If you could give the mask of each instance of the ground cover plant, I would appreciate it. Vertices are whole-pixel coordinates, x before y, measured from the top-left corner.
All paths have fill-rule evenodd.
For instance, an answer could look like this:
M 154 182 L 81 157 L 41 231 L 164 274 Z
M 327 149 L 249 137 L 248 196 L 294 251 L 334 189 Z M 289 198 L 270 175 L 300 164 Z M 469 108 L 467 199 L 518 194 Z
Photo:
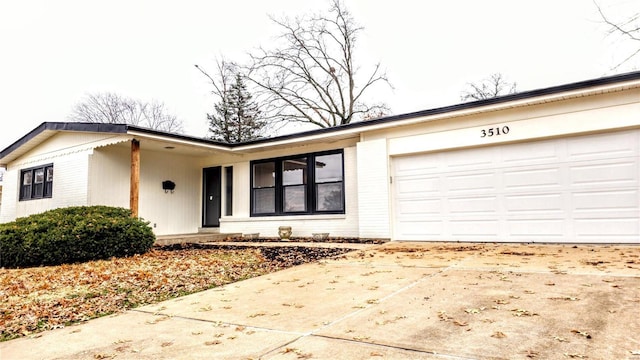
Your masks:
M 38 336 L 37 332 L 66 326 L 71 324 L 184 295 L 283 269 L 295 265 L 344 253 L 349 249 L 304 248 L 300 247 L 264 248 L 189 246 L 178 245 L 164 248 L 155 248 L 145 254 L 128 257 L 92 261 L 83 263 L 15 269 L 0 269 L 0 342 L 23 336 Z

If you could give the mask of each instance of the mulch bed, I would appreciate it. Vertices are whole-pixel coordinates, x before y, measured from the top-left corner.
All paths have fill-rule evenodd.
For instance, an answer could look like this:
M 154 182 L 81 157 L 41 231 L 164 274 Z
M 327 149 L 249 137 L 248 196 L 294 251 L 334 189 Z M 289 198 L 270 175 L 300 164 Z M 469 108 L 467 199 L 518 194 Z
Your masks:
M 389 241 L 389 239 L 371 238 L 336 237 L 332 237 L 322 240 L 318 240 L 312 237 L 292 237 L 287 240 L 282 240 L 277 237 L 261 237 L 257 238 L 243 237 L 230 237 L 222 242 L 294 242 L 292 243 L 301 242 L 332 243 L 346 243 L 369 244 L 383 244 Z

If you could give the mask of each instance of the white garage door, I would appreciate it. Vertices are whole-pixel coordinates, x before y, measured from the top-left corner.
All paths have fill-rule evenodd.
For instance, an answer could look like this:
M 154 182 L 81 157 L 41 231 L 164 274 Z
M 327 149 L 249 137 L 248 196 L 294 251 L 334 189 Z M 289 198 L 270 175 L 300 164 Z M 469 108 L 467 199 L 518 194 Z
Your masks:
M 628 131 L 532 142 L 399 157 L 393 159 L 394 225 L 394 239 L 401 240 L 446 241 L 489 241 L 530 242 L 640 243 L 639 150 L 640 130 Z

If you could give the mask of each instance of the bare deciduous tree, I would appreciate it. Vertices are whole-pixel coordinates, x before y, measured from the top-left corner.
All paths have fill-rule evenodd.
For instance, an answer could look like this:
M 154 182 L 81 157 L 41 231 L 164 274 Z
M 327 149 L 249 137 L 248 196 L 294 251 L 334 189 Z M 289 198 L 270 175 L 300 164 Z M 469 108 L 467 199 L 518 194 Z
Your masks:
M 88 94 L 83 101 L 75 105 L 68 119 L 72 121 L 81 122 L 100 123 L 123 124 L 129 124 L 172 133 L 179 133 L 183 131 L 183 126 L 182 121 L 178 120 L 176 116 L 168 114 L 163 103 L 155 101 L 147 102 L 121 96 L 114 93 L 106 92 L 104 93 Z
M 640 54 L 640 10 L 630 15 L 626 15 L 622 18 L 617 19 L 607 16 L 598 3 L 595 0 L 594 3 L 602 19 L 609 27 L 607 32 L 610 36 L 616 34 L 629 41 L 634 41 L 638 42 L 638 47 L 623 59 L 623 60 L 613 67 L 613 71 Z
M 461 97 L 461 102 L 481 100 L 497 97 L 502 95 L 513 94 L 517 92 L 516 86 L 515 82 L 511 83 L 506 80 L 503 75 L 499 73 L 496 73 L 476 83 L 467 83 L 467 89 L 463 90 Z
M 282 45 L 274 49 L 260 48 L 251 55 L 252 63 L 249 67 L 248 77 L 251 83 L 256 86 L 261 103 L 266 104 L 265 113 L 270 118 L 277 121 L 308 123 L 324 128 L 342 125 L 376 114 L 389 112 L 387 107 L 384 103 L 368 104 L 362 96 L 374 85 L 383 84 L 390 86 L 386 75 L 378 62 L 362 77 L 354 53 L 358 36 L 363 28 L 357 25 L 353 17 L 339 0 L 334 0 L 328 14 L 320 14 L 292 19 L 271 19 L 281 28 L 282 33 L 279 39 Z

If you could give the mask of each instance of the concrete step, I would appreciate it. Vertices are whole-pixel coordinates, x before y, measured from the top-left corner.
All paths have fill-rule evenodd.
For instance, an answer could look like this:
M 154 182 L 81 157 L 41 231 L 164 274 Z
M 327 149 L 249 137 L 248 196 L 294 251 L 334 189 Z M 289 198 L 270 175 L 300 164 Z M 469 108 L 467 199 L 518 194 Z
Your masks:
M 199 233 L 195 234 L 187 234 L 165 235 L 157 236 L 155 244 L 160 246 L 177 244 L 184 243 L 196 243 L 217 242 L 242 237 L 242 233 Z

